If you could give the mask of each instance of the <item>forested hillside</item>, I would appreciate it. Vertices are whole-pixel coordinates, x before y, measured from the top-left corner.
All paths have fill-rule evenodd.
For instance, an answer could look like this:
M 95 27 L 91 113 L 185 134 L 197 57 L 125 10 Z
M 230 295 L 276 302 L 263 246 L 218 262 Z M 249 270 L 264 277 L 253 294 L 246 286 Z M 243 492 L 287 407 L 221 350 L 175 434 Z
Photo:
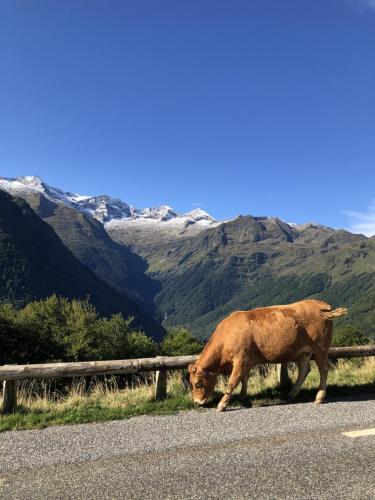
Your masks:
M 234 310 L 296 301 L 309 297 L 318 297 L 328 301 L 334 306 L 349 306 L 350 314 L 344 321 L 359 324 L 367 335 L 375 336 L 375 255 L 375 241 L 366 237 L 311 224 L 296 229 L 276 219 L 247 216 L 208 230 L 196 237 L 166 246 L 146 247 L 142 253 L 150 265 L 148 273 L 161 284 L 161 291 L 155 298 L 159 314 L 165 325 L 182 324 L 190 328 L 199 337 L 206 338 L 220 319 Z
M 62 243 L 51 227 L 40 219 L 24 200 L 18 198 L 14 198 L 0 190 L 0 301 L 8 302 L 20 307 L 33 300 L 47 297 L 54 293 L 69 298 L 83 298 L 88 297 L 102 315 L 121 313 L 126 317 L 135 316 L 134 324 L 142 328 L 156 338 L 160 338 L 164 330 L 135 304 L 105 283 L 79 262 L 73 255 Z
M 42 194 L 31 192 L 23 197 L 27 202 L 41 218 L 51 226 L 65 245 L 74 255 L 77 259 L 102 279 L 122 294 L 134 300 L 151 314 L 155 313 L 154 308 L 153 297 L 160 289 L 158 284 L 145 274 L 147 264 L 144 259 L 129 250 L 125 245 L 121 245 L 113 241 L 105 230 L 102 224 L 92 217 L 80 211 L 61 203 L 55 203 Z
M 206 338 L 222 318 L 234 310 L 296 301 L 308 297 L 317 297 L 328 301 L 334 306 L 348 306 L 350 315 L 338 322 L 354 323 L 363 329 L 364 334 L 375 337 L 375 239 L 315 224 L 298 225 L 288 224 L 275 217 L 261 217 L 243 216 L 221 224 L 206 214 L 195 213 L 195 218 L 180 217 L 168 207 L 139 210 L 109 196 L 89 197 L 74 195 L 46 185 L 39 178 L 30 177 L 2 181 L 2 186 L 20 193 L 44 221 L 48 223 L 78 260 L 123 295 L 128 304 L 129 297 L 165 326 L 183 326 L 191 329 L 197 337 Z M 11 300 L 27 300 L 32 295 L 27 287 L 21 290 L 29 280 L 25 278 L 31 269 L 18 254 L 17 245 L 4 260 L 17 263 L 17 273 L 11 273 L 14 287 L 19 287 L 19 294 Z M 66 273 L 59 273 L 59 287 L 72 297 L 74 291 L 65 289 L 75 281 L 66 278 Z M 177 232 L 171 227 L 177 219 L 180 226 Z M 109 301 L 105 293 L 97 303 Z M 31 241 L 35 232 L 29 227 Z M 41 288 L 44 279 L 34 285 Z M 13 294 L 7 284 L 7 295 Z M 197 229 L 186 231 L 195 224 Z

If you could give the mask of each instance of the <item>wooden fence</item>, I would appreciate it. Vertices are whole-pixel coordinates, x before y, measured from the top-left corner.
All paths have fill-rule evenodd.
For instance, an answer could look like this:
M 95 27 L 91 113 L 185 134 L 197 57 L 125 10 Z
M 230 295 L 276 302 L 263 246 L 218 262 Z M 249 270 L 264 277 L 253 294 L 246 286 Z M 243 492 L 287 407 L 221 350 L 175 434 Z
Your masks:
M 3 381 L 3 413 L 13 412 L 17 406 L 17 381 L 21 380 L 34 379 L 66 378 L 105 375 L 115 375 L 134 374 L 152 371 L 156 371 L 156 399 L 162 399 L 166 397 L 167 387 L 167 371 L 187 369 L 188 364 L 196 361 L 198 355 L 188 356 L 162 357 L 125 360 L 99 361 L 83 362 L 18 365 L 8 365 L 0 366 L 0 381 Z M 375 345 L 331 348 L 329 352 L 329 358 L 333 359 L 375 356 Z M 279 366 L 279 381 L 281 386 L 285 386 L 288 382 L 287 362 Z

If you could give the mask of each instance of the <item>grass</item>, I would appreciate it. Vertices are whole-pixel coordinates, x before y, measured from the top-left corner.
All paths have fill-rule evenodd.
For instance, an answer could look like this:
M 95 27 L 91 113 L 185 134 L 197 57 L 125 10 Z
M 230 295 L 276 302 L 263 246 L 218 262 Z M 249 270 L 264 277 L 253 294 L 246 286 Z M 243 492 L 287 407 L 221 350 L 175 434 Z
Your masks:
M 155 388 L 153 381 L 139 380 L 131 386 L 120 390 L 114 377 L 92 383 L 89 392 L 85 394 L 82 381 L 76 383 L 65 393 L 58 392 L 50 383 L 23 382 L 19 389 L 19 405 L 15 413 L 0 416 L 0 431 L 23 429 L 38 429 L 53 425 L 101 422 L 128 418 L 139 415 L 151 414 L 155 415 L 170 414 L 193 409 L 204 411 L 194 405 L 189 392 L 181 383 L 181 374 L 176 372 L 168 378 L 168 397 L 163 401 L 156 401 L 154 396 Z M 369 358 L 361 361 L 339 361 L 330 371 L 328 381 L 328 397 L 348 396 L 353 394 L 375 392 L 375 358 Z M 264 377 L 255 369 L 249 381 L 249 391 L 245 406 L 266 406 L 285 403 L 284 396 L 277 388 L 277 376 L 275 367 L 271 366 Z M 319 374 L 314 363 L 313 368 L 306 380 L 302 390 L 296 401 L 303 402 L 314 400 L 319 381 Z M 220 379 L 215 393 L 209 407 L 216 406 L 225 387 L 225 379 Z M 241 404 L 236 391 L 231 404 L 237 406 Z M 296 378 L 296 370 L 292 367 L 289 372 L 292 379 Z

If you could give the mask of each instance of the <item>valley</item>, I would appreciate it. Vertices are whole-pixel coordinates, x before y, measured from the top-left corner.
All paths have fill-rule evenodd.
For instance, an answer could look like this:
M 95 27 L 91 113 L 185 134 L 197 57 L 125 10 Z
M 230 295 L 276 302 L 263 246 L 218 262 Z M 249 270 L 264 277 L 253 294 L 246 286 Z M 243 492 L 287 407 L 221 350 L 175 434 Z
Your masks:
M 94 197 L 65 193 L 44 183 L 37 176 L 13 179 L 0 178 L 0 188 L 25 199 L 40 217 L 51 226 L 64 244 L 80 262 L 124 297 L 129 298 L 165 327 L 180 325 L 187 327 L 199 338 L 207 338 L 219 320 L 233 310 L 290 302 L 309 297 L 319 297 L 334 305 L 350 307 L 350 316 L 343 320 L 360 326 L 365 334 L 374 337 L 375 307 L 375 239 L 311 223 L 303 225 L 288 224 L 276 217 L 239 216 L 234 220 L 219 222 L 201 209 L 180 215 L 167 206 L 144 209 L 138 209 L 106 195 Z

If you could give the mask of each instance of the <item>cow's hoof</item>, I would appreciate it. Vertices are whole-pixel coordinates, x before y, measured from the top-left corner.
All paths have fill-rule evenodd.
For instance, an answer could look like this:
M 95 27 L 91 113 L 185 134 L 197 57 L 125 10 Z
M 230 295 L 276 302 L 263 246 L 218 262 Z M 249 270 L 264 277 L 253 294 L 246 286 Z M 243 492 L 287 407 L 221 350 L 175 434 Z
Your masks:
M 325 399 L 324 398 L 321 398 L 317 399 L 313 402 L 316 404 L 323 404 L 325 403 Z
M 217 407 L 217 412 L 222 412 L 226 410 L 226 405 L 219 404 Z

